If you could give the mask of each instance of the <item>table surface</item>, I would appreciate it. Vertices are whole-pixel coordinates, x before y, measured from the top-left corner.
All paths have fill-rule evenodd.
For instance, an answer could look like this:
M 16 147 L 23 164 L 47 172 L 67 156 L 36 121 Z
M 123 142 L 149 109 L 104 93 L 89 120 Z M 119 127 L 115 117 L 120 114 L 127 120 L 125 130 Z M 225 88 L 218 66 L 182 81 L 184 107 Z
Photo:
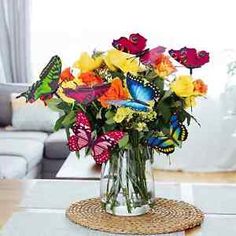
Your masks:
M 58 236 L 74 236 L 81 235 L 86 236 L 113 235 L 89 230 L 78 225 L 75 225 L 66 219 L 64 214 L 65 210 L 72 202 L 98 196 L 99 194 L 99 181 L 73 180 L 16 180 L 2 180 L 0 183 L 0 219 L 2 224 L 6 222 L 6 218 L 2 220 L 2 215 L 6 214 L 12 210 L 15 212 L 2 229 L 2 236 L 50 236 L 54 234 Z M 203 210 L 205 214 L 205 220 L 202 226 L 186 232 L 182 232 L 168 235 L 175 236 L 230 236 L 236 236 L 236 206 L 235 202 L 236 194 L 236 184 L 227 184 L 181 183 L 155 182 L 156 192 L 156 196 L 182 200 L 191 203 Z
M 100 170 L 101 170 L 100 166 L 96 165 L 92 157 L 93 156 L 86 156 L 86 158 L 82 152 L 80 158 L 76 157 L 75 153 L 70 153 L 57 174 L 55 178 L 62 179 L 70 179 L 93 180 L 100 180 Z M 236 183 L 236 172 L 222 172 L 204 173 L 200 172 L 198 173 L 175 171 L 169 171 L 154 169 L 153 172 L 155 179 L 162 182 L 170 181 L 175 182 L 200 182 L 221 183 Z

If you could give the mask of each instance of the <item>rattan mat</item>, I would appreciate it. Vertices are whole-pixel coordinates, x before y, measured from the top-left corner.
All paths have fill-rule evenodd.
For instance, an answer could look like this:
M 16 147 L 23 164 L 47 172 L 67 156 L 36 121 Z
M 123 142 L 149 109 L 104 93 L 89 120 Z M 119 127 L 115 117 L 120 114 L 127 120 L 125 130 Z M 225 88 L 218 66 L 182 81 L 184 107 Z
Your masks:
M 155 234 L 168 233 L 182 231 L 192 228 L 201 224 L 204 218 L 203 213 L 198 209 L 192 205 L 185 202 L 160 198 L 155 199 L 154 207 L 146 214 L 140 216 L 126 217 L 115 216 L 107 213 L 102 209 L 100 199 L 98 198 L 93 198 L 91 199 L 85 200 L 74 203 L 66 210 L 66 215 L 71 221 L 75 223 L 91 229 L 112 233 L 133 234 L 144 234 L 142 235 Z

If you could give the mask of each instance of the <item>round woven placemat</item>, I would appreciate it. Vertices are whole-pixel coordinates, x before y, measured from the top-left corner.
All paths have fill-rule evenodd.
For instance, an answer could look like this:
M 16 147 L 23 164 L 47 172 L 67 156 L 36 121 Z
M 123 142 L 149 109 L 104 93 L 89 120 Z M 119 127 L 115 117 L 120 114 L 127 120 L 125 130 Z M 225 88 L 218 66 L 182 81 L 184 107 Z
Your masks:
M 181 231 L 192 228 L 201 224 L 204 218 L 203 213 L 198 209 L 192 205 L 185 202 L 160 198 L 155 199 L 154 207 L 146 214 L 140 216 L 126 217 L 116 216 L 106 213 L 101 206 L 101 202 L 99 198 L 93 198 L 91 199 L 85 200 L 74 203 L 66 210 L 66 216 L 73 222 L 89 228 L 91 229 L 103 231 L 111 233 L 143 234 L 157 234 Z

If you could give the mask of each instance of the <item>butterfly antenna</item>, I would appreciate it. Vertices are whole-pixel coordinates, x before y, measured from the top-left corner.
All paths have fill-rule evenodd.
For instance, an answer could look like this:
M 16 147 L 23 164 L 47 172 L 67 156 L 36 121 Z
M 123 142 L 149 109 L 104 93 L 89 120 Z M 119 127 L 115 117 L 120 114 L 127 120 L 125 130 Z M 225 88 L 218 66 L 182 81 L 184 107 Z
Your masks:
M 57 98 L 61 98 L 60 97 L 56 91 L 55 93 L 54 93 Z
M 128 57 L 127 60 L 131 60 L 132 63 L 137 57 L 135 56 L 130 56 L 132 57 Z

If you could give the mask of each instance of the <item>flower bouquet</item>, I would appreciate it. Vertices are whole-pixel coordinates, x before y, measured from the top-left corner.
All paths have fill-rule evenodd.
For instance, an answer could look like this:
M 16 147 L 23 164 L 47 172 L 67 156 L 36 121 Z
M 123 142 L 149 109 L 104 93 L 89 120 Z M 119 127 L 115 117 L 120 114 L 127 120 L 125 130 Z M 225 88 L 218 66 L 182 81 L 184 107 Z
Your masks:
M 197 120 L 187 111 L 196 105 L 196 98 L 205 96 L 208 88 L 201 79 L 192 78 L 193 69 L 200 67 L 209 61 L 209 53 L 191 48 L 184 47 L 179 50 L 168 50 L 161 46 L 151 49 L 146 48 L 146 40 L 141 34 L 131 34 L 128 38 L 122 37 L 112 42 L 113 49 L 104 52 L 95 50 L 90 56 L 87 52 L 81 54 L 79 58 L 72 66 L 61 71 L 62 63 L 58 56 L 54 56 L 40 74 L 40 79 L 25 92 L 20 95 L 25 97 L 27 102 L 33 102 L 40 98 L 46 105 L 53 109 L 61 111 L 61 116 L 57 121 L 54 128 L 57 130 L 64 127 L 67 133 L 69 149 L 79 156 L 79 152 L 83 147 L 86 151 L 86 155 L 91 154 L 97 164 L 102 164 L 101 189 L 101 201 L 107 212 L 118 215 L 136 215 L 145 214 L 152 204 L 154 196 L 154 188 L 151 163 L 154 157 L 154 152 L 163 153 L 167 155 L 173 153 L 176 148 L 180 148 L 189 135 L 185 123 L 189 125 L 191 120 Z M 190 73 L 186 75 L 178 75 L 177 66 L 186 67 Z

